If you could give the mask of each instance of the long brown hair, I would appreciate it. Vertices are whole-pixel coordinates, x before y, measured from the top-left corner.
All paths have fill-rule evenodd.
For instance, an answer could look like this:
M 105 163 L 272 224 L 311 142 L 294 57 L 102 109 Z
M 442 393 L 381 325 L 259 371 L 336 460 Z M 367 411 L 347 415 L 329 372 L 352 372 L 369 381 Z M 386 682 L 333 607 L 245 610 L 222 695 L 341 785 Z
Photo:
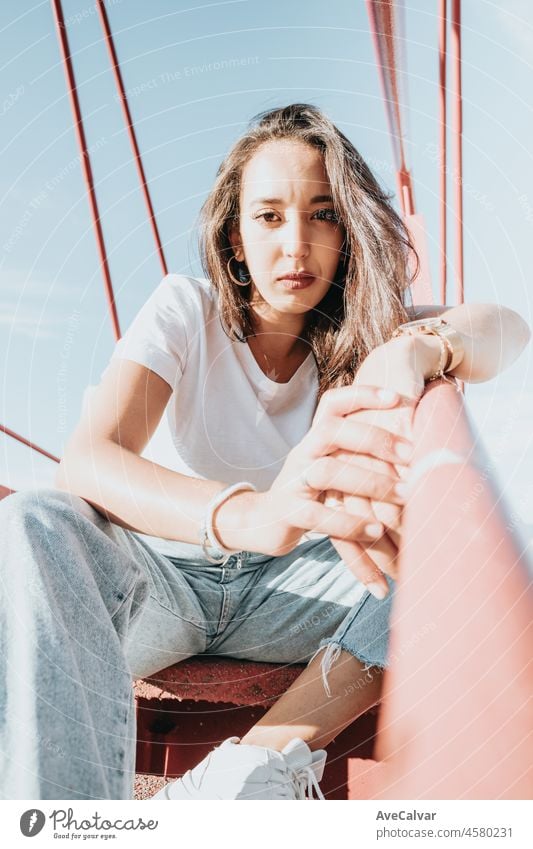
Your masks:
M 222 323 L 231 339 L 242 341 L 254 333 L 250 304 L 251 286 L 236 286 L 228 274 L 227 263 L 233 252 L 229 237 L 230 227 L 238 225 L 240 192 L 243 169 L 260 146 L 272 140 L 291 139 L 305 143 L 320 150 L 331 187 L 334 209 L 345 231 L 345 238 L 336 275 L 326 295 L 314 309 L 305 333 L 317 362 L 319 377 L 319 396 L 329 387 L 351 383 L 360 364 L 370 351 L 387 340 L 395 327 L 408 318 L 404 305 L 404 295 L 418 268 L 418 259 L 404 223 L 390 203 L 391 196 L 382 189 L 361 155 L 345 135 L 316 106 L 297 103 L 261 113 L 253 118 L 244 134 L 234 145 L 218 169 L 214 186 L 200 212 L 199 227 L 199 251 L 204 273 L 218 292 L 219 310 Z M 414 273 L 409 272 L 411 255 Z

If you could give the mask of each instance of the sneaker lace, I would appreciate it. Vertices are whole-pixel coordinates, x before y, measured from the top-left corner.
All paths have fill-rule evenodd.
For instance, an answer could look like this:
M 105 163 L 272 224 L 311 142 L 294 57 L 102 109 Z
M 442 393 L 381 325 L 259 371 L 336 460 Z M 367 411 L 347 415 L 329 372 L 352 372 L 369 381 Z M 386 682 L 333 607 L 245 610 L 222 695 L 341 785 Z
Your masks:
M 313 770 L 310 766 L 306 766 L 290 770 L 291 780 L 296 792 L 296 799 L 302 800 L 309 799 L 314 799 L 313 790 L 316 794 L 316 798 L 320 800 L 326 800 L 321 790 L 316 776 Z

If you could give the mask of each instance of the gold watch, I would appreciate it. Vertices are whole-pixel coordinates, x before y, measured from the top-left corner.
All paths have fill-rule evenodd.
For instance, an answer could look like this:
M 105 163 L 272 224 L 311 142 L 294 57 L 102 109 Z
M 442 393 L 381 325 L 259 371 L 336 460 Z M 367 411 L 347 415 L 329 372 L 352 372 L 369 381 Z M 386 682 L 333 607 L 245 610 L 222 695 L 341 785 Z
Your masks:
M 433 380 L 441 377 L 445 373 L 454 370 L 462 361 L 464 354 L 464 347 L 461 335 L 447 322 L 443 318 L 436 317 L 424 319 L 415 320 L 401 324 L 392 334 L 393 338 L 405 335 L 414 335 L 421 334 L 438 336 L 442 343 L 442 355 L 438 370 L 427 380 Z

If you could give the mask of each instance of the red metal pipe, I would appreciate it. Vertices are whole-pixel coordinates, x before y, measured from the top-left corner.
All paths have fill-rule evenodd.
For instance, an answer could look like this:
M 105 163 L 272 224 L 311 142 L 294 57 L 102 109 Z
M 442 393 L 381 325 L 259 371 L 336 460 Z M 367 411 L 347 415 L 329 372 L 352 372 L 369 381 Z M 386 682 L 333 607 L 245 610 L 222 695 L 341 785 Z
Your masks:
M 371 35 L 373 44 L 381 92 L 383 100 L 389 133 L 393 151 L 393 156 L 397 170 L 400 165 L 401 155 L 396 135 L 393 116 L 390 107 L 390 100 L 388 90 L 388 86 L 384 71 L 384 64 L 385 58 L 382 52 L 382 46 L 378 34 L 378 22 L 374 5 L 373 0 L 366 0 L 366 4 L 369 21 Z
M 16 440 L 38 452 L 44 456 L 58 463 L 60 462 L 59 458 L 36 445 L 35 443 L 31 442 L 0 423 L 0 431 L 4 432 L 8 436 Z
M 453 96 L 453 125 L 455 169 L 455 204 L 456 226 L 456 304 L 464 303 L 464 266 L 463 243 L 463 173 L 462 150 L 462 80 L 461 47 L 461 5 L 460 0 L 452 0 L 451 13 L 451 38 L 453 58 L 454 77 Z
M 533 596 L 526 552 L 514 530 L 491 475 L 491 466 L 478 451 L 465 410 L 462 395 L 445 382 L 431 384 L 416 409 L 414 420 L 414 452 L 404 519 L 398 583 L 392 613 L 389 655 L 376 748 L 377 762 L 355 761 L 351 769 L 350 798 L 427 799 L 530 799 L 533 793 L 533 769 L 529 747 L 533 732 L 533 664 L 530 657 L 533 638 Z
M 81 155 L 81 162 L 87 189 L 99 255 L 103 272 L 106 295 L 116 340 L 121 336 L 118 317 L 102 227 L 95 190 L 94 183 L 81 112 L 63 12 L 60 0 L 52 0 L 52 6 L 56 27 L 67 83 L 67 87 L 74 120 L 76 136 Z
M 410 172 L 405 169 L 400 169 L 397 173 L 397 182 L 402 209 L 404 217 L 413 216 L 415 212 L 412 183 Z
M 388 74 L 391 97 L 391 105 L 397 130 L 398 140 L 400 151 L 400 158 L 399 171 L 406 171 L 406 164 L 399 93 L 397 60 L 396 39 L 394 26 L 395 22 L 395 13 L 393 0 L 380 0 L 378 8 L 378 15 L 381 19 L 381 30 L 377 35 L 382 41 L 387 65 L 382 67 Z
M 447 0 L 439 0 L 439 115 L 440 119 L 439 134 L 440 198 L 440 303 L 445 305 L 447 294 L 447 172 L 446 164 L 447 160 L 447 116 L 446 93 L 446 66 L 447 44 Z
M 134 127 L 120 68 L 119 62 L 115 47 L 104 0 L 97 0 L 97 7 L 110 59 L 124 117 L 144 198 L 163 273 L 167 274 L 167 266 L 153 207 Z
M 393 0 L 366 0 L 366 4 L 375 55 L 388 123 L 397 171 L 397 184 L 400 203 L 404 217 L 415 214 L 414 195 L 411 176 L 406 164 L 398 81 L 396 38 L 394 29 L 395 13 Z

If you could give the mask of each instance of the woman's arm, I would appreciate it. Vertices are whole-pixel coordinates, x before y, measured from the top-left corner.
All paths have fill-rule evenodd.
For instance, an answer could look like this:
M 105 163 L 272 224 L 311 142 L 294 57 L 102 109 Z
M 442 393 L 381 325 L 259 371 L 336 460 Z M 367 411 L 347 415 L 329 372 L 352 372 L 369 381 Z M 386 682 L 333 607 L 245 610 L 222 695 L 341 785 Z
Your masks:
M 464 356 L 462 361 L 452 373 L 455 377 L 466 382 L 476 383 L 490 380 L 511 365 L 518 358 L 531 338 L 530 328 L 520 315 L 507 307 L 491 304 L 464 304 L 455 307 L 439 306 L 421 306 L 414 308 L 413 318 L 441 317 L 451 325 L 461 335 L 464 347 Z M 430 375 L 432 362 L 438 362 L 440 347 L 439 341 L 433 337 L 416 337 L 423 340 L 418 342 L 424 362 L 424 370 L 426 377 Z M 428 352 L 433 348 L 433 356 Z M 422 353 L 425 346 L 427 353 Z
M 88 399 L 79 424 L 66 447 L 55 481 L 58 488 L 84 498 L 111 521 L 128 529 L 171 540 L 197 543 L 207 508 L 213 497 L 226 488 L 227 482 L 199 479 L 178 473 L 139 456 L 155 431 L 171 395 L 171 388 L 159 375 L 137 363 L 120 359 L 113 362 L 101 382 Z M 314 501 L 318 491 L 326 491 L 335 483 L 343 492 L 358 492 L 364 497 L 400 504 L 403 500 L 395 491 L 398 474 L 362 473 L 359 467 L 328 458 L 332 449 L 337 448 L 350 455 L 357 451 L 391 462 L 398 460 L 397 446 L 406 440 L 391 440 L 388 432 L 365 423 L 349 423 L 344 415 L 358 409 L 376 409 L 392 407 L 400 398 L 363 387 L 345 387 L 324 393 L 310 431 L 290 453 L 278 477 L 267 492 L 238 492 L 222 503 L 213 516 L 214 533 L 222 544 L 233 550 L 251 550 L 274 555 L 292 550 L 305 531 L 318 530 L 329 535 L 368 540 L 382 532 L 368 532 L 368 513 L 356 515 L 333 511 Z
M 487 304 L 466 304 L 451 308 L 444 306 L 421 306 L 412 312 L 412 320 L 441 316 L 461 335 L 465 352 L 462 361 L 451 373 L 459 379 L 471 382 L 480 382 L 491 379 L 514 362 L 526 346 L 531 336 L 528 324 L 515 312 L 505 307 Z M 395 338 L 375 349 L 363 362 L 356 376 L 356 383 L 392 389 L 416 401 L 421 395 L 427 379 L 437 370 L 441 354 L 441 344 L 436 336 L 420 334 Z M 381 570 L 396 578 L 396 559 L 401 510 L 390 504 L 380 504 L 374 501 L 372 505 L 376 517 L 392 530 L 377 542 L 371 545 L 343 540 L 332 540 L 343 560 L 356 574 L 360 573 L 364 562 L 367 576 L 374 570 L 374 578 L 371 591 L 379 597 L 388 591 Z M 371 421 L 399 435 L 412 439 L 411 424 L 414 405 L 376 412 L 359 411 L 350 417 L 356 420 Z M 346 509 L 361 509 L 361 498 L 345 496 L 341 499 Z M 370 467 L 383 470 L 383 465 L 375 460 L 366 460 Z M 331 491 L 328 496 L 338 497 L 338 493 Z
M 198 532 L 207 502 L 225 486 L 223 482 L 195 479 L 166 468 L 140 456 L 154 433 L 171 395 L 171 387 L 159 375 L 139 364 L 125 359 L 118 359 L 112 362 L 99 386 L 92 389 L 77 427 L 66 445 L 55 479 L 56 488 L 81 496 L 112 522 L 128 529 L 159 537 L 198 543 Z

